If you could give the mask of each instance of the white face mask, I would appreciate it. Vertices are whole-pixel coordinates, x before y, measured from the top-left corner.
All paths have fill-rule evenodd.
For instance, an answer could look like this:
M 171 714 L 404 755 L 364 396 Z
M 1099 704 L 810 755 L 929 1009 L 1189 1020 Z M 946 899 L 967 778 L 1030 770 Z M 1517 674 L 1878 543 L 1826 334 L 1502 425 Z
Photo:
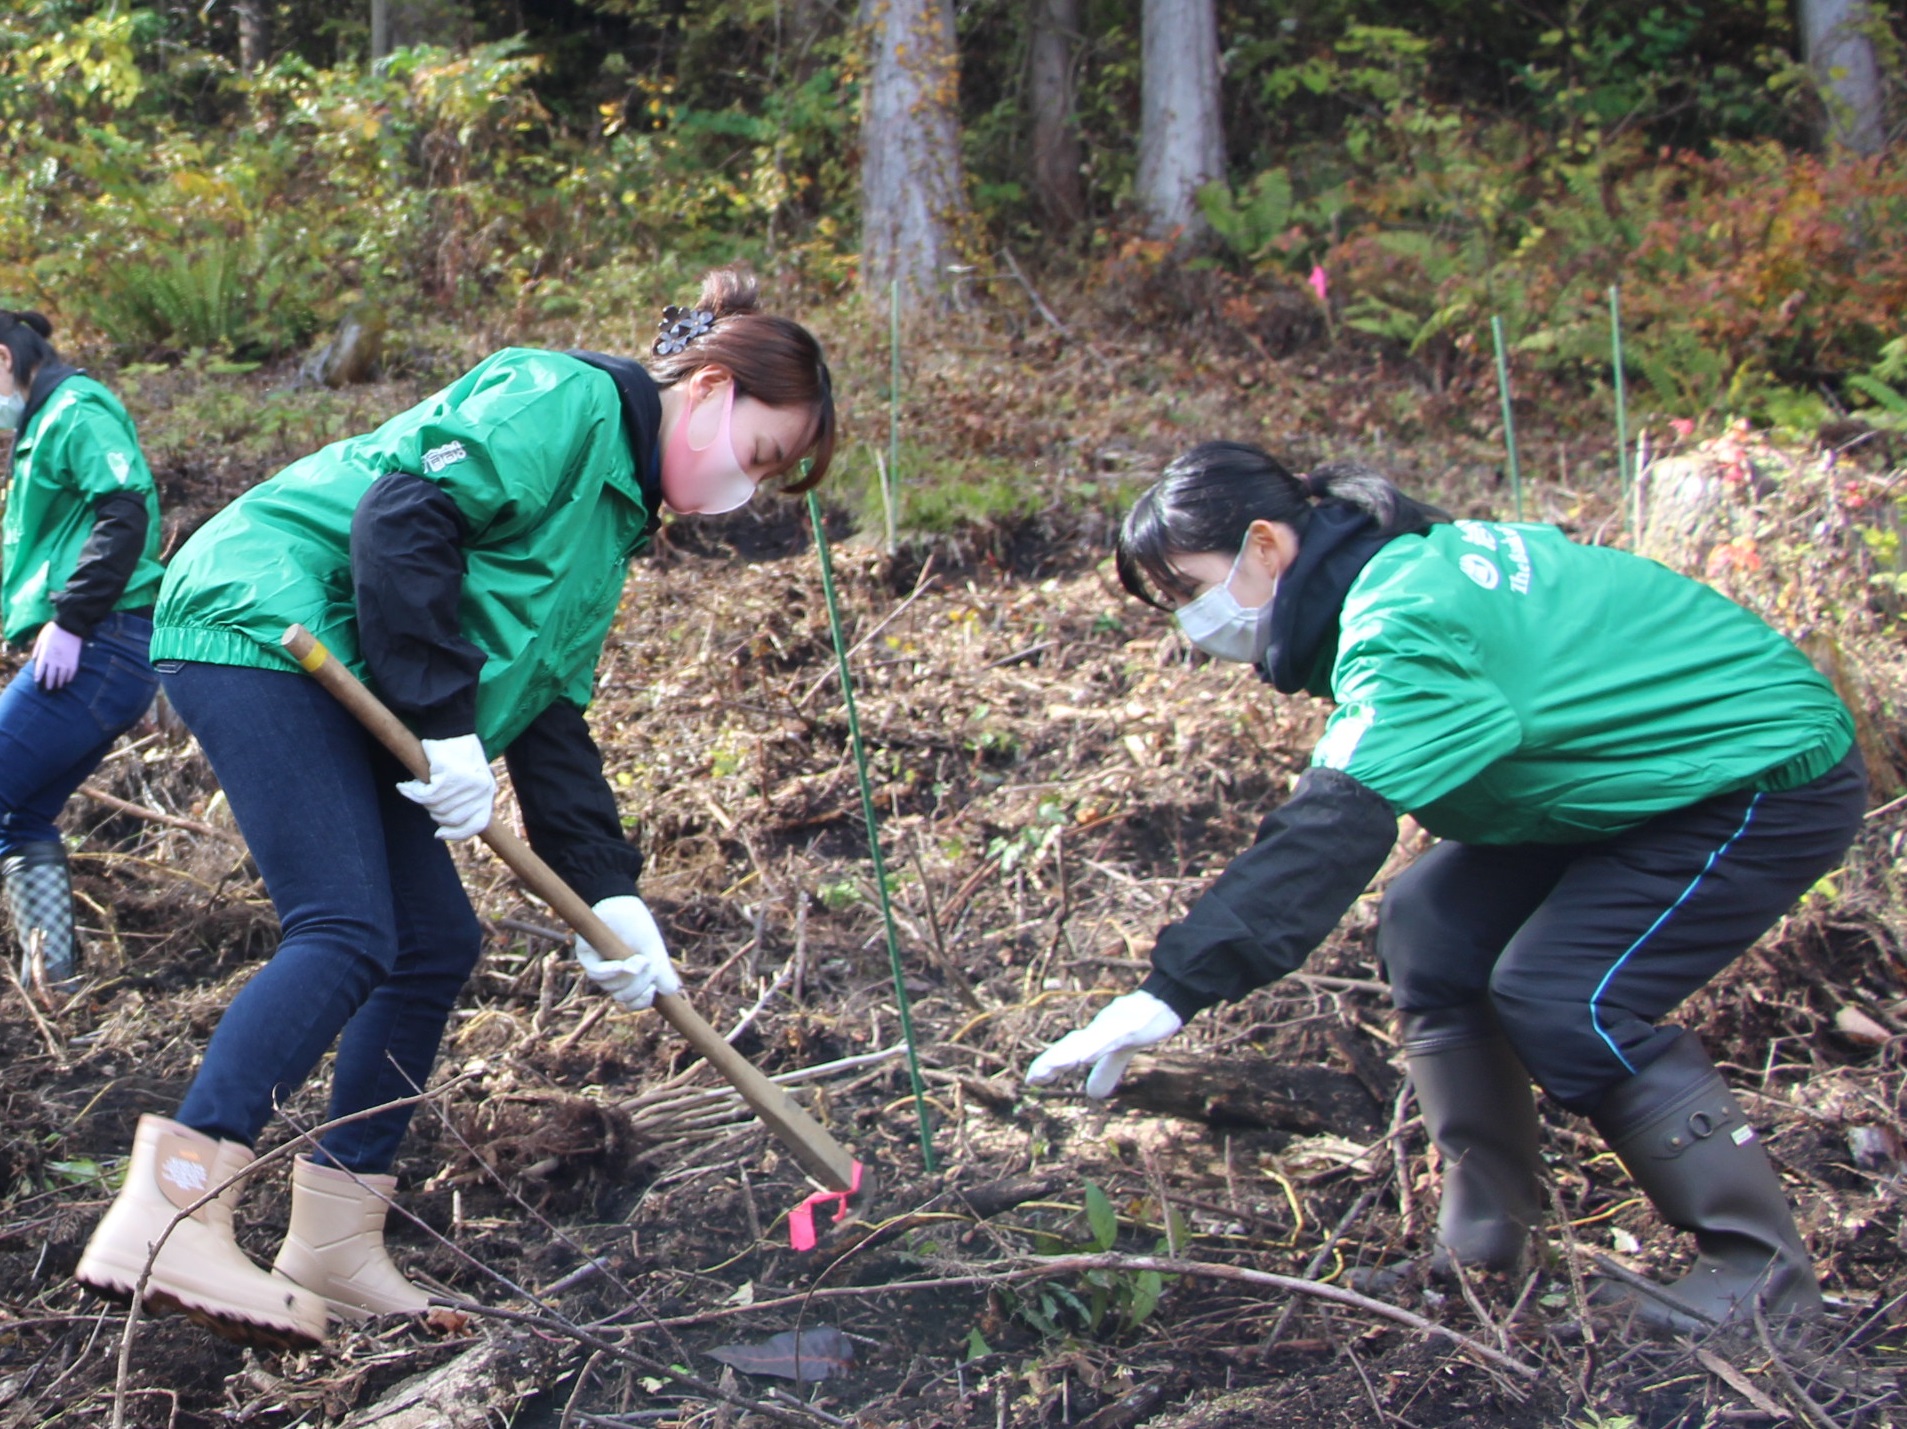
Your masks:
M 17 391 L 0 397 L 0 430 L 9 431 L 18 431 L 25 409 L 25 398 Z
M 1176 609 L 1175 617 L 1180 629 L 1195 647 L 1215 658 L 1256 665 L 1268 650 L 1271 636 L 1270 619 L 1278 586 L 1275 578 L 1271 597 L 1260 607 L 1243 608 L 1230 589 L 1247 546 L 1242 544 L 1225 581 Z

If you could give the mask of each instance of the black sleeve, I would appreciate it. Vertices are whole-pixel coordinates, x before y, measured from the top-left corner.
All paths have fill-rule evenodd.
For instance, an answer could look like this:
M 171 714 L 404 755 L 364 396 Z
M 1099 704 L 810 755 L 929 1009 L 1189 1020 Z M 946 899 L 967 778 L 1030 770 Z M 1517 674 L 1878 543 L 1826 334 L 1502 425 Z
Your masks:
M 77 564 L 60 591 L 51 596 L 56 623 L 67 632 L 88 638 L 97 624 L 112 612 L 127 586 L 145 548 L 151 522 L 144 498 L 130 493 L 114 493 L 98 499 L 93 508 L 95 525 L 82 547 Z
M 350 531 L 350 559 L 361 651 L 372 681 L 387 704 L 423 738 L 444 739 L 474 732 L 478 679 L 485 655 L 461 633 L 459 604 L 465 569 L 462 545 L 467 536 L 467 523 L 449 495 L 432 483 L 407 473 L 387 473 L 374 482 L 356 507 Z
M 1262 822 L 1254 846 L 1231 863 L 1181 920 L 1164 928 L 1152 953 L 1153 969 L 1141 986 L 1184 1018 L 1221 1001 L 1235 999 L 1296 969 L 1329 933 L 1381 867 L 1397 836 L 1397 818 L 1387 799 L 1341 771 L 1313 767 L 1305 772 L 1292 796 Z
M 638 847 L 625 837 L 614 795 L 604 777 L 601 755 L 590 734 L 582 710 L 560 700 L 543 711 L 505 750 L 505 760 L 532 848 L 588 902 L 634 893 L 643 862 Z

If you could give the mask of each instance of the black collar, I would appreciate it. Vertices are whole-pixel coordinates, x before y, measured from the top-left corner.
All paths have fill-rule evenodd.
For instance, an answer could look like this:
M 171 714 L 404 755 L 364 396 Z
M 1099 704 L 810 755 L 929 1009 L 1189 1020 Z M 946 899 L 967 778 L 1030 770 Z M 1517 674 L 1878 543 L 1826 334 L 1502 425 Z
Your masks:
M 1306 690 L 1324 660 L 1335 653 L 1341 612 L 1349 588 L 1372 557 L 1392 538 L 1379 533 L 1376 521 L 1368 513 L 1340 502 L 1328 501 L 1314 508 L 1301 534 L 1298 555 L 1279 580 L 1271 617 L 1271 640 L 1265 655 L 1256 667 L 1259 676 L 1284 694 Z
M 53 359 L 43 362 L 33 377 L 19 424 L 19 431 L 23 432 L 32 419 L 43 406 L 56 387 L 70 377 L 82 374 L 82 370 Z
M 659 386 L 641 364 L 631 359 L 582 350 L 568 350 L 566 355 L 608 373 L 616 383 L 623 407 L 625 432 L 634 458 L 637 478 L 648 514 L 643 534 L 646 539 L 659 523 L 663 497 L 660 474 L 660 425 L 662 413 Z

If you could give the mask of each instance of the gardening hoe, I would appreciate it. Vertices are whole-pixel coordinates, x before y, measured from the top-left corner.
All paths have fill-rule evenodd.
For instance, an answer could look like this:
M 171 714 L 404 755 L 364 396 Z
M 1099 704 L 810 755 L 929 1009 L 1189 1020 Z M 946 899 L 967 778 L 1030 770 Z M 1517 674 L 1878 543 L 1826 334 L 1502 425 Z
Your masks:
M 656 1011 L 722 1074 L 813 1180 L 826 1188 L 790 1212 L 790 1233 L 796 1249 L 813 1248 L 813 1211 L 818 1204 L 837 1203 L 836 1221 L 847 1215 L 849 1198 L 863 1199 L 871 1190 L 871 1175 L 780 1087 L 746 1060 L 679 995 L 658 995 L 653 1003 Z M 420 780 L 429 781 L 429 764 L 419 739 L 301 624 L 293 624 L 281 638 L 282 646 Z M 627 957 L 629 951 L 583 899 L 521 839 L 495 819 L 480 833 L 484 843 L 536 894 L 607 960 Z

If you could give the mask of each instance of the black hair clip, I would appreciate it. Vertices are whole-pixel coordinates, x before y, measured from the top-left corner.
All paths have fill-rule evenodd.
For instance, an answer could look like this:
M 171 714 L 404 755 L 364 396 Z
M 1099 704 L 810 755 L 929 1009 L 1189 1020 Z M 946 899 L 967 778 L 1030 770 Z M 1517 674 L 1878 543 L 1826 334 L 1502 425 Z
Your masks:
M 662 335 L 656 340 L 653 351 L 658 355 L 666 357 L 681 353 L 693 341 L 711 330 L 715 321 L 715 313 L 705 309 L 688 309 L 670 304 L 663 311 L 663 321 L 657 326 Z

